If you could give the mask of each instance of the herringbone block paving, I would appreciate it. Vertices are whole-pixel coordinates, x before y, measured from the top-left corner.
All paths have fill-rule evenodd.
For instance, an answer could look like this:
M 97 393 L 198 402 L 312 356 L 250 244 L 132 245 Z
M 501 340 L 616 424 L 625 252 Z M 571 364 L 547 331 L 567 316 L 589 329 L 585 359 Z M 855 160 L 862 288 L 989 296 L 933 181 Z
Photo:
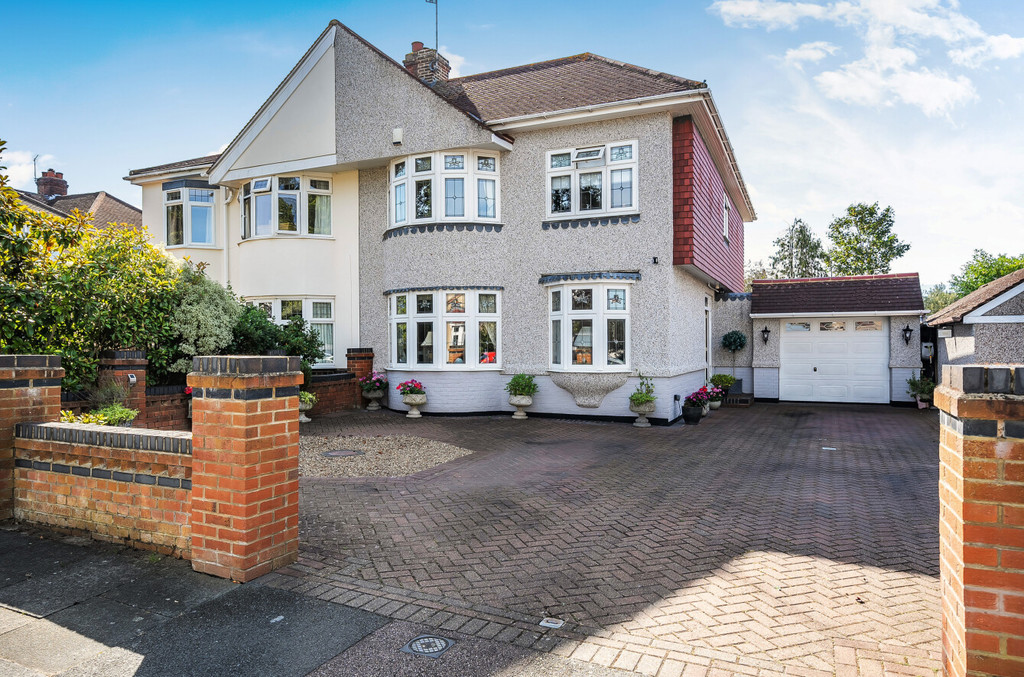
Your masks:
M 477 453 L 406 478 L 303 479 L 301 485 L 301 563 L 267 579 L 269 583 L 389 615 L 495 638 L 645 674 L 930 674 L 939 664 L 937 421 L 934 413 L 888 407 L 760 404 L 748 409 L 720 409 L 698 425 L 637 429 L 621 424 L 501 417 L 405 418 L 390 412 L 356 412 L 324 417 L 303 427 L 303 435 L 418 435 L 470 448 Z M 546 631 L 535 624 L 544 615 L 567 621 L 562 631 Z

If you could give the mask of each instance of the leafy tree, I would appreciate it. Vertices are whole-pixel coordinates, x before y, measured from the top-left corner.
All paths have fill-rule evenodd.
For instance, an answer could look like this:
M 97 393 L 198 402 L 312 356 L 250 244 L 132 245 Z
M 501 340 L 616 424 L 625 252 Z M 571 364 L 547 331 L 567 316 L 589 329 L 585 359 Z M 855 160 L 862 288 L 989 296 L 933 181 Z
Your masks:
M 924 294 L 924 304 L 926 309 L 931 313 L 937 312 L 957 299 L 957 295 L 947 289 L 945 284 L 939 283 L 927 289 Z
M 178 349 L 177 358 L 169 367 L 169 371 L 185 374 L 192 370 L 192 358 L 197 355 L 219 355 L 233 341 L 233 329 L 242 311 L 242 306 L 231 291 L 205 275 L 204 264 L 196 265 L 187 260 L 179 274 L 177 285 L 181 297 L 170 318 L 176 335 L 174 342 Z
M 1002 253 L 995 256 L 988 254 L 985 250 L 977 249 L 970 260 L 962 266 L 961 273 L 953 276 L 950 287 L 957 298 L 967 295 L 985 284 L 1024 267 L 1024 254 L 1014 257 Z
M 872 205 L 861 203 L 850 205 L 844 215 L 833 220 L 828 229 L 828 236 L 832 243 L 827 255 L 828 266 L 834 275 L 859 275 L 882 274 L 890 272 L 892 261 L 899 258 L 909 250 L 910 245 L 901 242 L 892 231 L 894 223 L 894 213 L 890 205 L 880 212 L 877 202 Z
M 744 291 L 748 292 L 752 291 L 752 280 L 769 279 L 773 277 L 769 268 L 760 260 L 754 261 L 748 260 L 744 270 Z
M 226 349 L 227 354 L 244 355 L 263 355 L 269 351 L 279 349 L 281 342 L 281 328 L 274 324 L 267 312 L 258 306 L 248 305 L 243 308 L 232 331 L 233 336 L 232 341 Z
M 798 217 L 786 229 L 782 235 L 772 243 L 776 250 L 769 261 L 775 277 L 792 278 L 821 277 L 827 273 L 827 260 L 826 253 L 819 238 L 815 237 L 809 226 Z

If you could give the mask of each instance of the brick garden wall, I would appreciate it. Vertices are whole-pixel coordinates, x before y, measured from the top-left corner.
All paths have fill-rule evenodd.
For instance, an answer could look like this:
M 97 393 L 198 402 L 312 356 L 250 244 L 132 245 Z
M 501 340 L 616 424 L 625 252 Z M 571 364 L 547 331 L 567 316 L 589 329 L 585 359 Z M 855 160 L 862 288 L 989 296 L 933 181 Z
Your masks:
M 314 372 L 311 383 L 305 387 L 317 396 L 318 400 L 314 410 L 314 414 L 321 415 L 346 410 L 361 408 L 362 404 L 361 390 L 357 384 L 356 375 L 350 372 L 331 373 L 321 374 Z
M 146 406 L 143 417 L 134 425 L 149 429 L 191 431 L 191 419 L 189 415 L 189 406 L 191 402 L 191 396 L 184 393 L 184 386 L 160 386 L 146 388 Z

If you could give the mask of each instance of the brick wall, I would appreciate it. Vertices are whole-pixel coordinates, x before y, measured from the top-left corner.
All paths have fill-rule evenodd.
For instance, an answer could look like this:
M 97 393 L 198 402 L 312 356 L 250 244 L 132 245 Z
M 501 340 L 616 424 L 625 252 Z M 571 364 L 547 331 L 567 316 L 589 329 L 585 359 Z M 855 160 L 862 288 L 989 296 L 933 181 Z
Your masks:
M 155 431 L 80 424 L 50 423 L 23 423 L 18 425 L 15 442 L 15 518 L 64 531 L 89 533 L 98 540 L 111 541 L 181 557 L 189 558 L 191 471 L 191 433 Z
M 324 414 L 345 410 L 357 409 L 362 407 L 363 401 L 355 373 L 348 372 L 321 374 L 314 372 L 311 384 L 307 385 L 307 389 L 318 397 L 318 401 L 311 413 Z
M 940 452 L 940 564 L 942 591 L 942 631 L 944 674 L 953 676 L 1024 675 L 1024 366 L 948 366 L 943 367 L 942 385 L 935 391 L 935 404 L 941 409 Z
M 677 118 L 673 121 L 673 264 L 695 267 L 733 292 L 744 291 L 744 226 L 738 207 L 731 203 L 728 244 L 723 237 L 723 197 L 725 193 L 724 183 L 704 142 L 689 116 Z
M 136 421 L 135 426 L 149 429 L 191 431 L 191 419 L 189 415 L 189 406 L 191 402 L 191 395 L 184 394 L 184 386 L 163 386 L 146 388 L 146 406 L 144 419 Z

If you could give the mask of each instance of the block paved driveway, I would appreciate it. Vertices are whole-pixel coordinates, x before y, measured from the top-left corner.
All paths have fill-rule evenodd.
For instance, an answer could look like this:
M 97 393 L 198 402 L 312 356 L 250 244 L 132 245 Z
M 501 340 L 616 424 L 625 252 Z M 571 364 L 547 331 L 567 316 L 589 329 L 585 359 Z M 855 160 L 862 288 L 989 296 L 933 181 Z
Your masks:
M 301 562 L 264 579 L 269 584 L 448 631 L 507 642 L 607 666 L 654 675 L 780 674 L 819 675 L 934 674 L 940 659 L 936 413 L 880 406 L 759 404 L 748 409 L 720 409 L 698 425 L 635 429 L 628 424 L 500 417 L 405 418 L 392 412 L 355 412 L 323 417 L 303 427 L 303 435 L 411 434 L 457 444 L 477 453 L 406 478 L 303 479 L 301 483 Z M 545 615 L 567 621 L 562 630 L 545 630 L 537 625 Z

